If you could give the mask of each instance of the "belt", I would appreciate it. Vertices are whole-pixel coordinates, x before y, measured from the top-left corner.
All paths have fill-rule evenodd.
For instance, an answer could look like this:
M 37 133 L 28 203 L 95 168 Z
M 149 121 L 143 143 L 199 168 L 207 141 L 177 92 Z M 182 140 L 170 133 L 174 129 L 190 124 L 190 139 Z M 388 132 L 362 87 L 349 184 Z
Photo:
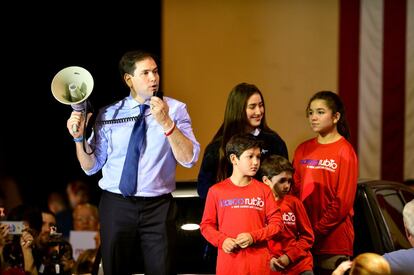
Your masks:
M 171 193 L 165 194 L 158 196 L 149 197 L 139 196 L 124 196 L 121 194 L 111 192 L 104 190 L 103 191 L 104 193 L 113 197 L 119 198 L 136 202 L 139 201 L 153 201 L 165 199 L 170 198 L 172 198 L 172 194 Z

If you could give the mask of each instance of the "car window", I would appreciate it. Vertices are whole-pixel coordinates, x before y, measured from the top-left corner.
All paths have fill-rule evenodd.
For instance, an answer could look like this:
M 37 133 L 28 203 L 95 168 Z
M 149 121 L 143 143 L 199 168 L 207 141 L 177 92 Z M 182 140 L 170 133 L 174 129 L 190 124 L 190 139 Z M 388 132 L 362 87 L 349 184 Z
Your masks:
M 409 192 L 410 191 L 402 190 L 401 191 L 401 192 L 406 202 L 408 202 L 414 199 L 414 190 Z
M 406 248 L 404 249 L 412 248 L 406 237 L 405 232 L 402 215 L 402 211 L 405 204 L 405 202 L 397 189 L 385 188 L 383 189 L 377 189 L 375 193 L 378 202 L 383 216 L 390 232 L 395 249 L 399 249 Z M 408 196 L 408 193 L 405 195 Z

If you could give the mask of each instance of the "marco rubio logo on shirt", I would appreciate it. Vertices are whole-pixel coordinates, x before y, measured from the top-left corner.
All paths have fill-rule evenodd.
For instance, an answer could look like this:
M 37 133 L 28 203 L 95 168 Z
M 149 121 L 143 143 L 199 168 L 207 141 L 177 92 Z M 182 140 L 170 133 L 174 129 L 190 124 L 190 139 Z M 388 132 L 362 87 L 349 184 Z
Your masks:
M 285 212 L 285 214 L 284 212 L 282 216 L 284 223 L 285 224 L 290 225 L 294 225 L 296 220 L 296 217 L 294 213 L 292 212 Z
M 314 159 L 304 159 L 300 161 L 301 164 L 306 165 L 307 168 L 316 169 L 323 169 L 328 170 L 332 172 L 335 172 L 338 166 L 334 159 L 322 159 L 318 160 Z
M 264 205 L 264 200 L 260 197 L 253 198 L 255 197 L 251 198 L 241 198 L 221 199 L 219 202 L 220 207 L 244 208 L 248 208 L 263 209 Z

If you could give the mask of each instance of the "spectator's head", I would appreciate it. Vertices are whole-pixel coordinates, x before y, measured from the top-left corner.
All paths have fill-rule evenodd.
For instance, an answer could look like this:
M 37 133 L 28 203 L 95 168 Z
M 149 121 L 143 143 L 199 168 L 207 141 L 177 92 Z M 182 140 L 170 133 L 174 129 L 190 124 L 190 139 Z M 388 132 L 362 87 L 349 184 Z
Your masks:
M 407 237 L 411 245 L 414 247 L 414 200 L 409 201 L 404 207 L 403 212 L 403 219 L 405 227 Z
M 11 221 L 23 221 L 26 226 L 30 228 L 30 233 L 34 236 L 32 237 L 37 237 L 40 232 L 42 228 L 42 217 L 41 212 L 38 207 L 22 204 L 10 210 L 10 211 L 7 218 Z
M 355 258 L 352 262 L 351 271 L 350 269 L 350 274 L 355 275 L 386 275 L 391 274 L 391 270 L 389 264 L 384 257 L 378 254 L 374 253 L 362 253 Z
M 12 209 L 13 208 L 23 203 L 19 187 L 15 178 L 11 176 L 1 176 L 0 174 L 0 206 L 3 207 L 3 208 L 6 213 Z
M 98 208 L 94 205 L 87 203 L 83 203 L 85 204 L 80 204 L 76 206 L 73 212 L 74 230 L 78 230 L 97 231 L 99 230 L 99 221 Z
M 56 218 L 54 214 L 49 210 L 42 210 L 42 226 L 41 231 L 39 236 L 39 240 L 41 244 L 45 244 L 48 242 L 51 230 L 51 227 L 56 227 Z
M 65 198 L 61 193 L 57 192 L 53 192 L 49 194 L 48 199 L 48 207 L 51 212 L 55 214 L 56 214 L 67 209 L 67 202 Z
M 90 193 L 89 186 L 83 181 L 79 180 L 75 180 L 70 182 L 69 182 L 66 189 L 69 201 L 70 204 L 73 209 L 79 204 L 87 203 L 90 202 Z

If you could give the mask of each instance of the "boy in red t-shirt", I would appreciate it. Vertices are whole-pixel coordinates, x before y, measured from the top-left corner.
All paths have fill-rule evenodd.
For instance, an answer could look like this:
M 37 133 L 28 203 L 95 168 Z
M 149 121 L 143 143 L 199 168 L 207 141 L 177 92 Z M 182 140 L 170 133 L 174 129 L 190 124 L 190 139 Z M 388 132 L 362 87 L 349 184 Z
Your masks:
M 292 165 L 286 158 L 276 155 L 271 155 L 261 164 L 260 173 L 263 182 L 271 187 L 279 207 L 280 207 L 285 229 L 282 233 L 268 242 L 268 246 L 271 254 L 270 267 L 273 270 L 272 274 L 294 274 L 309 275 L 313 274 L 313 259 L 310 250 L 314 241 L 314 237 L 312 227 L 302 202 L 297 198 L 288 194 L 291 188 L 294 169 Z
M 266 242 L 282 230 L 283 226 L 281 216 L 272 192 L 269 187 L 253 178 L 260 166 L 261 149 L 260 142 L 252 134 L 240 134 L 232 137 L 226 145 L 226 155 L 233 167 L 232 176 L 212 186 L 208 192 L 204 212 L 200 226 L 202 235 L 213 245 L 219 248 L 217 257 L 216 274 L 221 275 L 270 274 L 269 261 L 270 257 Z

